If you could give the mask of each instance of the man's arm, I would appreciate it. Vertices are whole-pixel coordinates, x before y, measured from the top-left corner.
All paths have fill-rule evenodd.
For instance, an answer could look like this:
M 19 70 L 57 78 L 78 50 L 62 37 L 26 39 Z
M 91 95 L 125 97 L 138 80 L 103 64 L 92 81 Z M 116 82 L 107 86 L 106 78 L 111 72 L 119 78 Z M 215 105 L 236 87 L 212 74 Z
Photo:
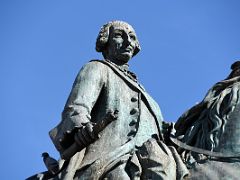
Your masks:
M 76 78 L 66 104 L 63 111 L 62 116 L 62 121 L 57 127 L 50 131 L 50 135 L 57 149 L 61 152 L 70 146 L 74 141 L 74 135 L 78 129 L 79 129 L 87 125 L 85 124 L 91 123 L 91 111 L 96 102 L 105 83 L 107 78 L 107 70 L 105 65 L 101 63 L 97 62 L 90 62 L 85 65 L 80 71 Z

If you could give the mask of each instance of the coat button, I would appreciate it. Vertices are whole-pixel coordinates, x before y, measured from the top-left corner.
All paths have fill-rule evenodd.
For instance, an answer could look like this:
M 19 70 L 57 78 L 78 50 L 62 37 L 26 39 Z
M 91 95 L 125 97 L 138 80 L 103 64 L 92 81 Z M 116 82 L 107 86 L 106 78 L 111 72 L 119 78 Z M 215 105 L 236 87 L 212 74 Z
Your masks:
M 132 97 L 131 100 L 133 102 L 135 102 L 139 99 L 136 97 Z
M 134 119 L 128 124 L 131 126 L 136 125 L 137 121 L 138 120 Z
M 131 116 L 132 115 L 138 112 L 139 111 L 138 108 L 133 108 L 130 112 Z
M 129 141 L 133 140 L 134 137 L 133 136 L 129 136 L 128 138 L 128 142 Z
M 132 136 L 136 134 L 137 130 L 136 129 L 132 129 L 128 134 L 128 136 Z

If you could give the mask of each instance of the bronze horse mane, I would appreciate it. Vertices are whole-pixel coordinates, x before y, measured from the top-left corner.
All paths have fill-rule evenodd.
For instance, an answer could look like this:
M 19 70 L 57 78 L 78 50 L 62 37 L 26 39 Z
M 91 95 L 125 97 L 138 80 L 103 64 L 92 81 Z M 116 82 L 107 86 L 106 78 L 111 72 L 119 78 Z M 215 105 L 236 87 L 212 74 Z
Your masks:
M 231 67 L 233 70 L 230 74 L 226 79 L 215 84 L 208 92 L 202 102 L 194 106 L 188 110 L 180 117 L 175 125 L 176 133 L 176 137 L 182 136 L 181 141 L 189 145 L 200 148 L 212 151 L 218 147 L 220 138 L 222 134 L 225 130 L 226 123 L 228 122 L 229 114 L 234 111 L 236 106 L 240 101 L 239 95 L 240 83 L 239 69 L 240 61 L 236 61 Z

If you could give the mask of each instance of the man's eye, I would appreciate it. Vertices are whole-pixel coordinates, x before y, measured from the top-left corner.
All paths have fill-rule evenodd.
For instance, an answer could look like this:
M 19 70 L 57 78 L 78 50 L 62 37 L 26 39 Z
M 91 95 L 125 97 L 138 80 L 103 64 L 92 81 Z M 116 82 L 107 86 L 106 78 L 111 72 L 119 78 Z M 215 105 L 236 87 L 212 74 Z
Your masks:
M 122 37 L 122 34 L 120 33 L 115 33 L 114 36 L 117 37 Z
M 132 40 L 136 40 L 136 36 L 132 35 L 130 35 L 130 37 Z

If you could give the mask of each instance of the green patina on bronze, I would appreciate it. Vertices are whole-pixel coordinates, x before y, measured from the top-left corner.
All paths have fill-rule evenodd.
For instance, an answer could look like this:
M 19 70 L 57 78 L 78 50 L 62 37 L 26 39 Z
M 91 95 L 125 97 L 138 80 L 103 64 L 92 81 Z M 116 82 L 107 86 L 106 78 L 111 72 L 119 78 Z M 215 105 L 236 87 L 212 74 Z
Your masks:
M 167 180 L 184 179 L 238 179 L 240 175 L 240 164 L 239 160 L 240 148 L 240 97 L 240 61 L 232 64 L 232 71 L 228 78 L 215 84 L 208 92 L 202 102 L 196 105 L 182 115 L 175 124 L 164 122 L 159 106 L 150 96 L 139 82 L 136 75 L 129 70 L 128 61 L 140 51 L 140 45 L 134 29 L 128 23 L 121 21 L 111 21 L 102 27 L 96 40 L 96 50 L 103 54 L 104 60 L 92 60 L 83 66 L 76 78 L 62 114 L 62 118 L 59 124 L 49 132 L 50 136 L 62 159 L 59 160 L 59 166 L 47 153 L 43 153 L 44 161 L 49 171 L 32 176 L 28 180 L 39 179 L 59 179 L 72 180 L 98 179 L 113 180 L 118 179 L 123 180 L 132 179 L 136 180 L 159 179 Z

